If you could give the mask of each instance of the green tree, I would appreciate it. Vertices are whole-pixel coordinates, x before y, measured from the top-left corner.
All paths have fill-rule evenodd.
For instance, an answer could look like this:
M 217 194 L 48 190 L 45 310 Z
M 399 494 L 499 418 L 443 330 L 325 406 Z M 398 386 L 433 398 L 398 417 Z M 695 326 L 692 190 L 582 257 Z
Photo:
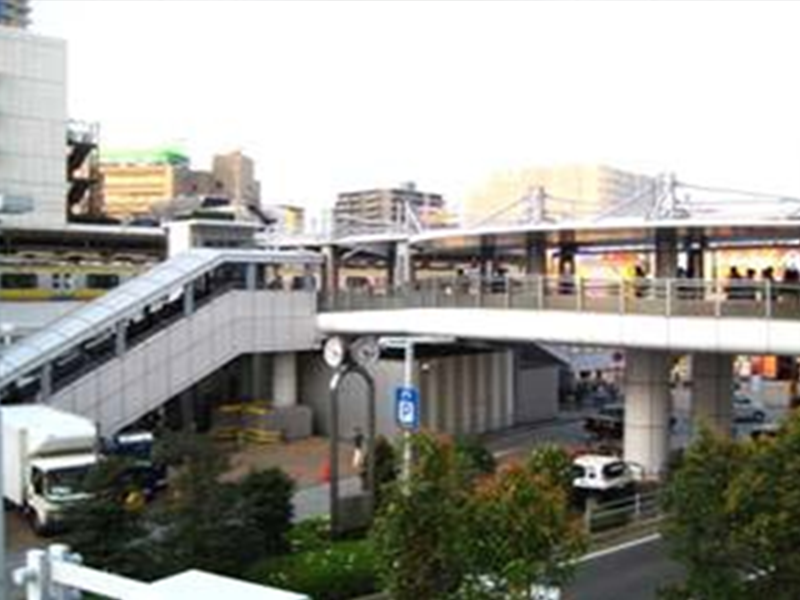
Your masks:
M 140 576 L 150 568 L 149 553 L 146 547 L 146 529 L 142 511 L 142 502 L 132 500 L 140 493 L 126 475 L 130 465 L 127 461 L 117 458 L 110 458 L 99 463 L 88 475 L 85 484 L 88 495 L 86 499 L 71 506 L 65 512 L 66 543 L 82 555 L 88 565 L 135 577 Z
M 450 441 L 427 434 L 417 434 L 411 437 L 415 459 L 409 482 L 399 482 L 392 487 L 390 497 L 378 515 L 373 532 L 378 566 L 384 585 L 396 600 L 427 598 L 479 599 L 510 598 L 528 598 L 534 583 L 559 584 L 567 579 L 571 571 L 568 564 L 583 548 L 582 534 L 568 507 L 567 492 L 547 474 L 535 474 L 522 467 L 502 469 L 495 473 L 478 475 L 474 465 Z
M 387 491 L 387 486 L 396 481 L 399 471 L 397 452 L 391 442 L 385 436 L 377 436 L 375 440 L 374 458 L 375 478 L 375 506 L 377 511 L 385 499 Z
M 747 599 L 769 594 L 778 599 L 800 598 L 800 551 L 796 546 L 800 528 L 800 422 L 795 415 L 774 441 L 755 442 L 738 442 L 718 437 L 705 430 L 685 454 L 680 468 L 673 474 L 664 492 L 664 506 L 668 516 L 665 533 L 673 554 L 686 568 L 685 582 L 666 591 L 669 598 L 720 599 Z
M 585 547 L 581 523 L 569 510 L 567 491 L 547 474 L 534 474 L 517 465 L 502 469 L 493 476 L 480 481 L 469 501 L 468 571 L 471 575 L 463 581 L 460 597 L 474 598 L 522 600 L 530 598 L 536 585 L 559 586 L 566 582 L 573 572 L 572 559 L 577 558 Z
M 481 443 L 479 439 L 473 436 L 465 436 L 456 438 L 455 445 L 455 450 L 459 465 L 459 468 L 470 484 L 482 476 L 494 473 L 497 467 L 497 462 L 493 454 Z
M 250 560 L 283 553 L 289 549 L 288 535 L 293 514 L 292 498 L 294 490 L 294 482 L 280 469 L 273 468 L 262 471 L 249 473 L 236 488 L 240 503 L 239 513 L 243 520 L 242 524 L 247 534 L 248 540 L 252 539 L 248 546 L 257 556 L 253 556 Z
M 396 600 L 412 600 L 444 598 L 456 590 L 462 578 L 464 563 L 463 557 L 466 497 L 453 443 L 427 433 L 419 433 L 412 436 L 410 441 L 415 459 L 408 482 L 399 481 L 389 486 L 387 498 L 376 517 L 372 532 L 379 572 L 384 586 Z
M 573 470 L 572 461 L 568 453 L 561 447 L 554 444 L 545 444 L 533 449 L 526 463 L 526 469 L 531 473 L 544 477 L 568 494 L 572 490 Z

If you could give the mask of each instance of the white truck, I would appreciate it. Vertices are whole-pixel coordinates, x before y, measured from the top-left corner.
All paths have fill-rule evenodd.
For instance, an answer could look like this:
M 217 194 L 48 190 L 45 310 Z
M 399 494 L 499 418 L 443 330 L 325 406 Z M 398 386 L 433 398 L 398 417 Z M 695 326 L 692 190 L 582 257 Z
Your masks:
M 46 533 L 58 525 L 60 515 L 67 504 L 86 497 L 82 484 L 88 472 L 99 461 L 97 428 L 91 420 L 43 405 L 2 406 L 0 414 L 2 422 L 3 480 L 4 501 L 18 507 L 30 516 L 34 530 L 38 533 Z

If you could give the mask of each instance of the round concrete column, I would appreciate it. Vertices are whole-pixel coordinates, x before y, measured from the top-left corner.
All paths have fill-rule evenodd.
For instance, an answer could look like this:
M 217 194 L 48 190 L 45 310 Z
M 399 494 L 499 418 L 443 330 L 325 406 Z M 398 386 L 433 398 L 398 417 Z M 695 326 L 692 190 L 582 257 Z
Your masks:
M 297 358 L 295 353 L 280 353 L 273 356 L 273 406 L 278 407 L 288 407 L 297 405 Z
M 692 392 L 691 405 L 693 433 L 697 433 L 699 424 L 703 423 L 719 434 L 727 436 L 731 435 L 732 415 L 733 375 L 733 357 L 727 354 L 707 353 L 695 353 L 692 357 Z
M 648 477 L 660 477 L 666 469 L 669 449 L 670 391 L 669 383 L 670 357 L 668 352 L 630 349 L 626 353 L 625 378 L 625 390 L 624 456 L 626 460 L 641 465 Z
M 678 246 L 675 231 L 670 229 L 665 230 L 657 229 L 655 239 L 655 276 L 658 278 L 675 278 L 677 275 L 678 263 Z
M 525 267 L 525 273 L 528 275 L 547 275 L 546 250 L 546 241 L 542 235 L 532 233 L 528 235 L 526 242 Z

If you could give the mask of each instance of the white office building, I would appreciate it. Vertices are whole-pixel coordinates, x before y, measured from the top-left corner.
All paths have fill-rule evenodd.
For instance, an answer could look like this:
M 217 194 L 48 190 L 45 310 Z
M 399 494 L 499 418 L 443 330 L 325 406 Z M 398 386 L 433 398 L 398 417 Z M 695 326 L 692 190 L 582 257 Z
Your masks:
M 16 215 L 3 214 L 0 226 L 50 228 L 64 227 L 66 221 L 66 165 L 65 161 L 67 110 L 66 101 L 66 45 L 64 41 L 40 36 L 21 29 L 0 26 L 0 193 L 4 204 L 12 204 L 19 200 L 32 201 L 34 208 L 33 212 Z

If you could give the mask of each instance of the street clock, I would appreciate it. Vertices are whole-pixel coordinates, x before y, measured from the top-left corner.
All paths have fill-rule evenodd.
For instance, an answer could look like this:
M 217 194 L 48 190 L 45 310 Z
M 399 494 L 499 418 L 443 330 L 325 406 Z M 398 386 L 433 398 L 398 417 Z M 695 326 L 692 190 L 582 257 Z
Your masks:
M 323 350 L 323 356 L 326 363 L 332 368 L 337 368 L 344 363 L 347 353 L 346 342 L 339 336 L 335 336 L 328 339 L 325 343 Z
M 357 364 L 363 367 L 370 367 L 377 363 L 380 356 L 380 347 L 377 338 L 369 336 L 359 338 L 352 343 L 350 349 L 350 355 Z

